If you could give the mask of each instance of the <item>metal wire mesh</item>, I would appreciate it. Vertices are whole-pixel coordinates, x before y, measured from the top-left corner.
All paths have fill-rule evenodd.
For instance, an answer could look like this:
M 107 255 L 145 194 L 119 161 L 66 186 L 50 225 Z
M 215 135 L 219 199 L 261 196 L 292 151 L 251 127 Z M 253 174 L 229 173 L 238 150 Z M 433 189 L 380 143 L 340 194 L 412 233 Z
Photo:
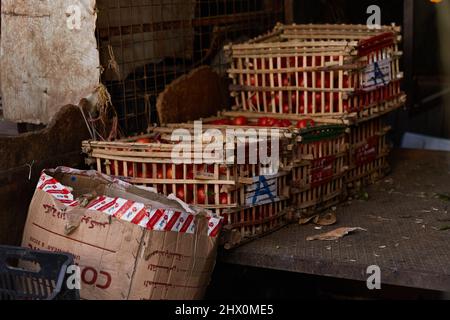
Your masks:
M 225 76 L 227 60 L 222 49 L 224 44 L 234 41 L 244 41 L 269 30 L 277 23 L 284 21 L 284 0 L 97 0 L 98 15 L 97 38 L 103 71 L 102 80 L 111 94 L 113 103 L 118 112 L 121 129 L 127 134 L 131 134 L 144 131 L 149 124 L 157 121 L 156 110 L 157 96 L 174 80 L 198 66 L 208 63 Z

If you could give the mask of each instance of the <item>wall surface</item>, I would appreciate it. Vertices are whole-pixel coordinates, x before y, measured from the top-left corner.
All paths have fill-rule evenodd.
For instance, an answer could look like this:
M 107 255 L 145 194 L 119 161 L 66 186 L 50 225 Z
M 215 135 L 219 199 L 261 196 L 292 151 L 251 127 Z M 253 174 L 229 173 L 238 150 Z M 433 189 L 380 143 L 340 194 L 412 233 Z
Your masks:
M 63 0 L 53 1 L 31 0 L 1 0 L 1 27 L 2 31 L 1 48 L 1 79 L 4 115 L 6 119 L 21 123 L 48 124 L 61 106 L 69 104 L 78 104 L 82 98 L 86 97 L 93 92 L 98 84 L 100 75 L 100 66 L 95 35 L 96 21 L 95 0 Z M 69 28 L 68 21 L 74 26 Z
M 81 142 L 90 137 L 78 106 L 66 106 L 61 109 L 47 129 L 38 132 L 25 134 L 14 137 L 0 137 L 0 238 L 0 244 L 19 245 L 21 239 L 29 205 L 35 190 L 40 173 L 43 169 L 63 166 L 77 167 L 83 165 L 83 158 L 81 154 Z

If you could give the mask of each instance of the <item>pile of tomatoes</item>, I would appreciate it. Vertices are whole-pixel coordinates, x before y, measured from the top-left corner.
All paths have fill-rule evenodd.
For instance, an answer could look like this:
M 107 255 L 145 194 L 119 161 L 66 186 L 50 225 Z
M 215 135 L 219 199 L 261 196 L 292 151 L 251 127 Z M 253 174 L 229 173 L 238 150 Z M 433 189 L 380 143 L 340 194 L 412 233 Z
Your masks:
M 249 126 L 249 120 L 245 117 L 241 116 L 233 119 L 221 119 L 213 121 L 206 124 L 214 125 L 233 126 L 241 126 L 241 127 L 245 126 Z
M 204 186 L 197 186 L 196 190 L 197 199 L 198 200 L 194 201 L 194 195 L 195 193 L 193 185 L 189 185 L 185 188 L 184 186 L 180 185 L 176 187 L 176 193 L 177 198 L 189 204 L 202 205 L 229 205 L 229 193 L 219 193 L 219 204 L 216 203 L 215 198 L 214 188 L 213 186 L 205 188 Z M 168 186 L 168 193 L 172 193 L 171 186 Z M 208 204 L 206 201 L 208 198 Z
M 311 127 L 315 127 L 316 124 L 314 120 L 310 119 L 306 119 L 298 121 L 295 125 L 293 121 L 285 119 L 278 119 L 270 117 L 265 117 L 259 118 L 256 123 L 251 123 L 248 118 L 242 116 L 232 119 L 223 119 L 215 120 L 206 124 L 212 125 L 235 126 L 249 126 L 249 127 L 253 126 L 271 128 L 289 128 L 295 126 L 299 129 L 303 129 Z
M 324 93 L 320 92 L 308 92 L 293 92 L 292 93 L 286 92 L 281 93 L 279 92 L 273 94 L 269 92 L 266 93 L 266 102 L 269 108 L 272 108 L 273 113 L 294 114 L 310 114 L 314 113 L 314 104 L 316 113 L 330 113 L 339 111 L 340 95 L 337 91 L 332 93 L 328 92 Z M 264 93 L 253 93 L 252 97 L 249 100 L 248 104 L 254 107 L 261 109 L 264 103 Z M 348 112 L 349 108 L 348 100 L 343 100 L 343 110 Z M 333 105 L 333 111 L 331 108 Z
M 127 177 L 134 178 L 143 178 L 159 180 L 173 180 L 176 186 L 174 191 L 172 184 L 166 184 L 166 193 L 168 194 L 175 193 L 178 198 L 189 204 L 195 204 L 203 205 L 207 204 L 206 199 L 208 199 L 208 204 L 216 204 L 215 199 L 214 186 L 207 187 L 206 189 L 204 185 L 199 185 L 195 188 L 193 184 L 181 185 L 177 185 L 177 182 L 189 180 L 195 180 L 194 173 L 194 165 L 186 165 L 186 178 L 184 178 L 184 169 L 183 165 L 176 165 L 175 168 L 171 165 L 167 165 L 165 171 L 163 165 L 160 164 L 156 165 L 156 172 L 153 172 L 153 165 L 149 164 L 144 164 L 146 167 L 146 175 L 143 174 L 142 164 L 138 165 L 136 170 L 134 164 L 128 164 L 128 168 Z M 207 174 L 214 174 L 214 167 L 212 166 L 197 165 L 196 168 L 198 174 L 206 173 Z M 116 176 L 124 176 L 123 162 L 118 163 L 119 168 L 118 172 L 115 171 L 115 167 L 111 165 L 111 175 Z M 229 205 L 229 200 L 228 193 L 219 193 L 219 204 L 224 205 Z M 222 177 L 227 175 L 227 166 L 221 166 L 219 172 Z M 158 185 L 157 189 L 159 193 L 164 193 L 163 185 Z M 197 201 L 194 203 L 194 192 L 197 196 Z
M 136 139 L 136 143 L 143 144 L 150 144 L 155 142 L 156 141 L 149 138 L 141 138 L 137 140 Z
M 285 89 L 289 87 L 298 88 L 335 89 L 339 89 L 340 81 L 338 72 L 320 72 L 308 71 L 306 77 L 304 72 L 286 72 L 281 74 L 281 78 L 277 73 L 272 77 L 270 73 L 266 74 L 250 75 L 245 78 L 243 84 L 250 87 L 279 87 L 280 91 L 275 93 L 271 92 L 255 92 L 251 93 L 248 102 L 252 107 L 260 108 L 265 102 L 268 107 L 273 108 L 272 112 L 280 113 L 311 114 L 315 111 L 317 113 L 330 113 L 339 111 L 339 104 L 341 97 L 339 92 L 327 92 L 322 94 L 322 92 L 302 91 L 286 91 Z M 264 68 L 267 70 L 280 68 L 282 69 L 298 67 L 312 67 L 314 62 L 314 67 L 322 67 L 332 61 L 338 62 L 340 57 L 334 56 L 326 56 L 323 61 L 321 57 L 301 57 L 281 58 L 280 63 L 278 59 L 265 59 Z M 342 84 L 343 88 L 351 88 L 351 81 L 349 75 L 344 75 Z M 258 60 L 257 64 L 250 64 L 250 69 L 261 70 L 263 66 L 262 60 Z M 349 109 L 348 103 L 344 99 L 343 104 L 344 112 Z M 281 88 L 284 88 L 282 93 Z

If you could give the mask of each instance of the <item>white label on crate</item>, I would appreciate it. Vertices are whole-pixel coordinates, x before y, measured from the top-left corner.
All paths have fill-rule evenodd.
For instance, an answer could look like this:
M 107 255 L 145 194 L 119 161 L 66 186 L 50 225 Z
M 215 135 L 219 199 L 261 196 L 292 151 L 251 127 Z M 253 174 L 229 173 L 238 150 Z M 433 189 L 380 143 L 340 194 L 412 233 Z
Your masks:
M 390 83 L 392 79 L 391 74 L 392 74 L 391 65 L 392 61 L 389 57 L 388 59 L 381 60 L 373 63 L 366 67 L 363 73 L 362 86 L 363 90 L 368 91 L 384 86 Z
M 275 202 L 278 197 L 278 183 L 277 178 L 272 178 L 264 176 L 260 176 L 254 184 L 245 188 L 246 192 L 246 205 L 254 205 L 259 204 L 264 201 L 271 200 L 269 201 Z

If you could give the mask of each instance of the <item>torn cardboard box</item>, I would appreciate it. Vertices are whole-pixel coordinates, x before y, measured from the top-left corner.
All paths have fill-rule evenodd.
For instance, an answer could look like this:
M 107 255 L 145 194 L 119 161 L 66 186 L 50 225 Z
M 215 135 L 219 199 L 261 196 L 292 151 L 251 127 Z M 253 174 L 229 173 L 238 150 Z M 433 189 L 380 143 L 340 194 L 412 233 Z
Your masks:
M 128 184 L 93 171 L 79 171 L 66 168 L 44 171 L 31 204 L 23 240 L 23 246 L 35 249 L 68 252 L 74 255 L 81 270 L 81 298 L 89 300 L 126 300 L 197 300 L 203 298 L 215 265 L 218 240 L 221 224 L 221 219 L 199 209 L 188 206 L 154 193 L 139 189 Z

